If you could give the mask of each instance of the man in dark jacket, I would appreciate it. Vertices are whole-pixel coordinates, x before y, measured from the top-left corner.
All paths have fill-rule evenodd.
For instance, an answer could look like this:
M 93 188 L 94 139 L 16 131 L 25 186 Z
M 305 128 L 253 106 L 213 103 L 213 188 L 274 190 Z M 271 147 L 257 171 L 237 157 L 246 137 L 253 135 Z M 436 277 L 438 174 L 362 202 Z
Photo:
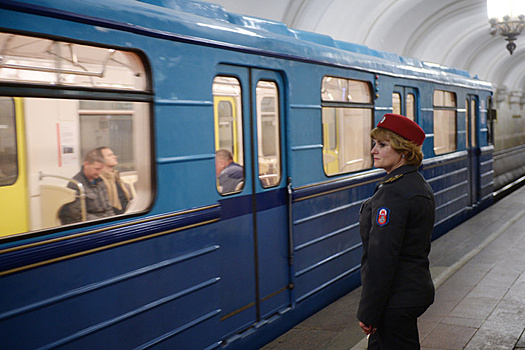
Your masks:
M 81 171 L 72 178 L 80 183 L 85 194 L 85 208 L 86 220 L 91 220 L 98 219 L 115 215 L 115 214 L 109 202 L 107 189 L 100 176 L 104 167 L 104 159 L 99 149 L 89 151 L 85 156 Z M 79 194 L 80 192 L 78 187 L 74 182 L 69 182 L 68 187 L 77 191 L 78 198 L 74 202 L 64 205 L 59 212 L 59 217 L 62 224 L 68 224 L 83 221 L 81 199 Z

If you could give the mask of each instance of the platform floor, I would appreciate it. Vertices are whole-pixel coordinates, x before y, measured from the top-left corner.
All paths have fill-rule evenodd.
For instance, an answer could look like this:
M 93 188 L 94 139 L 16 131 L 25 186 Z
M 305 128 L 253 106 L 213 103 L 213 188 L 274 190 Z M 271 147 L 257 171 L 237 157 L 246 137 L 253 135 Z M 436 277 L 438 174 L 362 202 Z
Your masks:
M 502 350 L 525 349 L 525 188 L 524 186 L 433 242 L 430 257 L 431 269 L 436 289 L 436 298 L 434 303 L 419 320 L 421 346 L 423 350 L 448 350 L 457 349 L 480 350 Z M 265 346 L 261 350 L 366 350 L 366 341 L 355 317 L 360 293 L 358 288 L 301 323 L 288 332 Z

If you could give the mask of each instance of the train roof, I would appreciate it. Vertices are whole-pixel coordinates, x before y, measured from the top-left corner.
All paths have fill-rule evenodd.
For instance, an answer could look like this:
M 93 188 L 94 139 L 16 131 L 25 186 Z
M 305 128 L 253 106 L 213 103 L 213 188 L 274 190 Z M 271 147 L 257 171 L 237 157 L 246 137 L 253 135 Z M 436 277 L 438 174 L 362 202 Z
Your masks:
M 112 28 L 165 39 L 198 43 L 276 57 L 355 69 L 402 77 L 423 79 L 441 83 L 466 86 L 486 90 L 492 90 L 492 84 L 471 77 L 467 71 L 422 61 L 416 58 L 403 57 L 393 53 L 374 50 L 362 45 L 335 40 L 329 36 L 290 28 L 283 23 L 275 21 L 227 12 L 221 5 L 187 0 L 70 0 L 66 2 L 58 2 L 54 0 L 24 0 L 20 1 L 2 0 L 0 7 L 16 7 L 22 11 L 37 12 L 61 18 L 72 16 L 81 21 L 102 27 Z

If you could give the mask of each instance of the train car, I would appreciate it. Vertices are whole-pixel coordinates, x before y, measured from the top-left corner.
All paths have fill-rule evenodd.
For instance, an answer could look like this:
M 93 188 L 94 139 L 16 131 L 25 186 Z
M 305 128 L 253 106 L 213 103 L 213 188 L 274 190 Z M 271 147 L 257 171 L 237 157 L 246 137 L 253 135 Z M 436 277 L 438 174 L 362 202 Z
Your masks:
M 96 348 L 243 349 L 257 348 L 358 286 L 361 249 L 358 227 L 359 206 L 372 194 L 384 171 L 372 167 L 369 132 L 386 112 L 402 113 L 416 121 L 426 132 L 422 172 L 435 191 L 437 206 L 435 237 L 492 203 L 493 151 L 490 126 L 491 84 L 471 78 L 466 72 L 374 50 L 321 35 L 287 28 L 284 24 L 226 12 L 223 7 L 190 1 L 168 0 L 67 0 L 3 0 L 0 6 L 0 347 L 7 349 Z M 95 198 L 72 178 L 86 170 L 85 153 L 101 146 L 109 147 L 118 157 L 120 178 L 128 185 L 133 198 L 120 214 L 92 217 L 87 204 Z M 231 189 L 218 179 L 216 151 L 227 150 L 244 173 Z M 74 222 L 64 222 L 61 209 L 75 203 L 82 215 Z
M 510 92 L 504 87 L 496 89 L 494 100 L 494 113 L 490 120 L 492 124 L 494 145 L 494 152 L 493 156 L 494 162 L 494 181 L 495 199 L 500 198 L 521 185 L 525 182 L 525 124 L 522 119 L 525 114 L 523 99 L 523 93 L 516 91 Z

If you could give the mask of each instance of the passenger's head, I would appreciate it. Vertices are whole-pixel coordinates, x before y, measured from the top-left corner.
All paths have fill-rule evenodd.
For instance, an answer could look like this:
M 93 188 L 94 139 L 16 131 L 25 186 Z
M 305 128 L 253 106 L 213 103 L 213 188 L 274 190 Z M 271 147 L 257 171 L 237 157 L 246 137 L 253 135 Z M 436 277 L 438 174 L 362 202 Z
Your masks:
M 112 171 L 116 165 L 118 165 L 117 157 L 110 148 L 104 146 L 102 147 L 97 148 L 98 151 L 99 149 L 105 161 L 105 168 L 104 170 Z
M 103 170 L 104 169 L 105 161 L 100 150 L 99 149 L 95 149 L 86 153 L 83 164 L 83 172 L 86 177 L 89 181 L 92 181 L 99 177 Z
M 233 162 L 233 158 L 231 152 L 225 149 L 221 149 L 216 151 L 215 163 L 216 167 L 216 176 L 220 176 L 219 175 L 229 164 Z
M 419 166 L 423 159 L 423 155 L 421 148 L 425 138 L 425 134 L 421 127 L 412 120 L 401 115 L 393 114 L 385 114 L 382 119 L 372 131 L 371 136 L 374 140 L 383 141 L 389 141 L 391 146 L 395 151 L 404 156 L 406 163 L 412 165 Z

